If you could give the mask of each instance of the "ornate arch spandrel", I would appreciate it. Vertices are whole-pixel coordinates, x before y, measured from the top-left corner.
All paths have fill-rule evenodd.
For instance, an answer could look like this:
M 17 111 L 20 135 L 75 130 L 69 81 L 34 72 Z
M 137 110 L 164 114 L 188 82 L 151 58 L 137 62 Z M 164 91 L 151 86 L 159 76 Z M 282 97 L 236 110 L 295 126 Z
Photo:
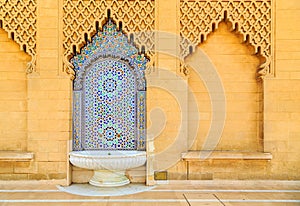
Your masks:
M 9 34 L 9 38 L 13 39 L 17 43 L 20 45 L 20 49 L 24 51 L 31 56 L 31 61 L 27 65 L 26 71 L 28 74 L 36 71 L 36 36 L 37 28 L 36 24 L 37 20 L 37 4 L 36 0 L 4 0 L 0 2 L 0 19 L 2 28 Z
M 194 51 L 195 46 L 206 40 L 207 36 L 216 29 L 221 21 L 230 21 L 232 24 L 232 29 L 236 30 L 243 35 L 244 41 L 248 41 L 255 49 L 255 53 L 260 53 L 265 59 L 264 63 L 260 65 L 260 69 L 258 71 L 258 75 L 261 79 L 266 76 L 274 76 L 275 72 L 271 64 L 272 60 L 272 50 L 271 48 L 272 44 L 271 40 L 272 34 L 272 23 L 271 0 L 180 0 L 180 35 L 183 37 L 180 45 L 181 51 L 181 56 L 184 58 L 189 55 L 191 47 Z
M 64 0 L 63 7 L 63 28 L 64 68 L 64 72 L 70 75 L 72 80 L 74 77 L 74 69 L 72 65 L 69 61 L 71 57 L 80 52 L 80 48 L 86 43 L 86 40 L 90 41 L 92 36 L 96 33 L 97 29 L 100 29 L 107 19 L 107 11 L 110 10 L 110 17 L 118 22 L 122 22 L 122 30 L 128 34 L 134 34 L 134 42 L 141 52 L 143 46 L 148 49 L 146 51 L 147 56 L 153 59 L 154 43 L 154 34 L 147 31 L 153 31 L 155 28 L 154 20 L 155 20 L 154 0 L 129 1 L 117 0 L 97 0 L 93 1 L 79 0 Z M 75 47 L 76 51 L 73 51 Z

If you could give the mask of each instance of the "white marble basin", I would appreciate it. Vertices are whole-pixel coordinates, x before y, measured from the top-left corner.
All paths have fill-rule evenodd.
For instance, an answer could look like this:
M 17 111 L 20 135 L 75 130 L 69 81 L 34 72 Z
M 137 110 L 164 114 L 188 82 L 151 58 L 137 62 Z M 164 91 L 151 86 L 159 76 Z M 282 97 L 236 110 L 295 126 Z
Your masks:
M 73 165 L 81 168 L 90 169 L 94 170 L 94 175 L 89 182 L 91 184 L 97 186 L 103 186 L 107 187 L 116 186 L 120 186 L 125 185 L 130 183 L 129 179 L 125 175 L 125 170 L 128 169 L 138 167 L 144 165 L 146 161 L 146 151 L 129 151 L 123 150 L 107 151 L 109 150 L 94 151 L 76 151 L 70 152 L 70 161 Z

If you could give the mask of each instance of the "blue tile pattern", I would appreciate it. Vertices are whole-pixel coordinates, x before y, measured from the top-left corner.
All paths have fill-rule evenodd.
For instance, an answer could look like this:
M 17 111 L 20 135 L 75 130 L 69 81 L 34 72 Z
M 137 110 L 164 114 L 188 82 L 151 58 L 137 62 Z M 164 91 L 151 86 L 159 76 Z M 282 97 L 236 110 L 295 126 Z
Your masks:
M 137 85 L 139 90 L 145 90 L 145 84 L 144 71 L 146 68 L 146 64 L 148 61 L 145 56 L 139 53 L 137 48 L 135 48 L 133 44 L 129 42 L 127 36 L 122 33 L 122 32 L 117 30 L 116 26 L 110 19 L 103 27 L 103 31 L 98 31 L 91 41 L 86 46 L 81 49 L 81 53 L 73 57 L 70 61 L 74 67 L 76 75 L 74 82 L 74 89 L 78 90 L 82 88 L 82 81 L 85 69 L 89 65 L 100 57 L 113 57 L 128 61 L 129 65 L 133 67 L 133 71 L 137 79 Z
M 137 94 L 137 124 L 138 140 L 137 145 L 138 143 L 138 148 L 145 148 L 146 146 L 146 141 L 145 143 L 146 137 L 146 130 L 145 126 L 146 122 L 146 111 L 146 92 L 144 91 L 139 91 Z
M 85 118 L 84 125 L 85 136 L 84 149 L 136 149 L 136 92 L 135 78 L 129 66 L 125 63 L 108 58 L 107 58 L 102 61 L 95 63 L 86 73 L 83 85 L 83 92 L 85 96 L 84 109 Z
M 146 100 L 146 84 L 144 72 L 148 60 L 141 54 L 121 31 L 117 31 L 116 26 L 110 19 L 103 27 L 103 31 L 98 31 L 89 43 L 81 49 L 81 53 L 74 56 L 71 60 L 75 70 L 76 76 L 74 81 L 73 104 L 73 150 L 94 150 L 101 149 L 134 150 L 145 150 L 146 134 L 145 126 Z
M 73 94 L 73 150 L 81 150 L 82 146 L 81 141 L 81 98 L 81 92 L 79 91 L 74 91 Z

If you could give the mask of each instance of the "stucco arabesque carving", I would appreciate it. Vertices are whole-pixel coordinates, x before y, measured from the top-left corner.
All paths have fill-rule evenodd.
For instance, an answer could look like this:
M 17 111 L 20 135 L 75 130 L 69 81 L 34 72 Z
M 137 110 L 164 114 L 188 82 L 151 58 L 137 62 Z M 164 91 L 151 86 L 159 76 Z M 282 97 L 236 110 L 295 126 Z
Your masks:
M 36 34 L 37 28 L 36 24 L 37 20 L 37 5 L 36 0 L 2 0 L 0 3 L 0 28 L 3 28 L 8 34 L 10 38 L 20 45 L 20 49 L 22 50 L 31 56 L 31 61 L 27 65 L 26 71 L 28 74 L 36 71 Z
M 232 23 L 232 29 L 237 31 L 243 35 L 244 41 L 250 43 L 255 49 L 255 53 L 261 55 L 265 58 L 265 62 L 261 64 L 257 72 L 259 78 L 263 78 L 267 76 L 274 76 L 274 70 L 271 64 L 272 60 L 271 37 L 272 37 L 271 0 L 213 0 L 215 1 L 207 0 L 180 0 L 180 35 L 183 37 L 180 44 L 181 52 L 181 57 L 184 58 L 188 56 L 191 50 L 194 51 L 194 47 L 206 40 L 208 35 L 216 29 L 218 28 L 218 24 L 224 20 Z M 182 71 L 185 75 L 188 75 L 187 66 L 183 62 L 181 65 Z
M 107 21 L 108 15 L 118 24 L 118 29 L 128 34 L 128 39 L 134 42 L 135 46 L 142 52 L 142 47 L 148 48 L 146 54 L 151 60 L 154 53 L 154 34 L 147 32 L 155 29 L 154 21 L 155 17 L 154 8 L 154 0 L 133 1 L 113 0 L 102 0 L 90 1 L 80 0 L 76 1 L 70 0 L 64 0 L 63 9 L 63 34 L 64 38 L 63 42 L 64 54 L 64 71 L 71 76 L 73 80 L 75 76 L 74 68 L 70 61 L 70 60 L 76 53 L 80 53 L 80 49 L 88 42 L 90 42 L 92 37 L 97 31 L 102 29 L 103 24 Z M 147 67 L 148 70 L 151 69 L 151 64 L 154 62 L 150 62 Z
M 245 41 L 248 41 L 255 49 L 256 53 L 260 53 L 266 60 L 260 67 L 258 74 L 260 77 L 269 76 L 274 76 L 274 70 L 271 66 L 272 59 L 271 40 L 271 0 L 248 0 L 243 1 L 239 0 L 218 0 L 214 1 L 204 0 L 197 0 L 193 1 L 185 0 L 181 0 L 180 5 L 180 22 L 181 26 L 180 33 L 183 37 L 189 39 L 192 45 L 183 39 L 180 44 L 182 57 L 186 57 L 189 53 L 189 46 L 197 45 L 206 40 L 208 34 L 218 27 L 218 24 L 225 19 L 231 21 L 234 30 L 235 29 L 243 35 Z M 123 22 L 122 28 L 127 34 L 139 32 L 140 37 L 135 38 L 135 43 L 140 49 L 144 44 L 149 51 L 154 51 L 154 36 L 149 34 L 148 30 L 154 30 L 154 0 L 136 1 L 106 0 L 91 1 L 77 0 L 79 1 L 65 0 L 63 5 L 64 15 L 64 26 L 63 30 L 64 36 L 64 70 L 74 78 L 74 72 L 73 67 L 69 60 L 74 54 L 72 49 L 74 45 L 78 53 L 85 42 L 84 33 L 89 40 L 96 31 L 97 23 L 100 28 L 106 17 L 106 13 L 102 11 L 110 9 L 112 18 Z M 8 32 L 9 36 L 20 45 L 21 50 L 25 50 L 32 58 L 27 67 L 27 74 L 36 71 L 36 33 L 37 5 L 36 0 L 25 0 L 15 1 L 3 0 L 0 5 L 0 18 L 3 29 Z M 187 76 L 189 72 L 186 66 L 182 63 L 182 72 Z M 153 56 L 154 54 L 149 52 L 148 56 Z

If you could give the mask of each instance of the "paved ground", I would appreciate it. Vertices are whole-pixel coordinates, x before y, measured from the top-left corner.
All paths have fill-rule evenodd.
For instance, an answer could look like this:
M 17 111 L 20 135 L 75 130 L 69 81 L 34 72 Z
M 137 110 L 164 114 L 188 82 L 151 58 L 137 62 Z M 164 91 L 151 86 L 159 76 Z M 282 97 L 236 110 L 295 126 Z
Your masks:
M 39 206 L 56 206 L 63 205 L 88 206 L 92 205 L 107 206 L 153 206 L 173 206 L 177 205 L 190 206 L 188 205 L 196 206 L 200 205 L 215 206 L 262 206 L 276 205 L 296 206 L 300 206 L 300 181 L 173 181 L 166 184 L 161 184 L 149 191 L 139 193 L 130 195 L 114 196 L 100 197 L 96 196 L 92 197 L 69 194 L 58 190 L 56 186 L 53 182 L 47 182 L 37 181 L 35 182 L 0 182 L 0 205 Z

